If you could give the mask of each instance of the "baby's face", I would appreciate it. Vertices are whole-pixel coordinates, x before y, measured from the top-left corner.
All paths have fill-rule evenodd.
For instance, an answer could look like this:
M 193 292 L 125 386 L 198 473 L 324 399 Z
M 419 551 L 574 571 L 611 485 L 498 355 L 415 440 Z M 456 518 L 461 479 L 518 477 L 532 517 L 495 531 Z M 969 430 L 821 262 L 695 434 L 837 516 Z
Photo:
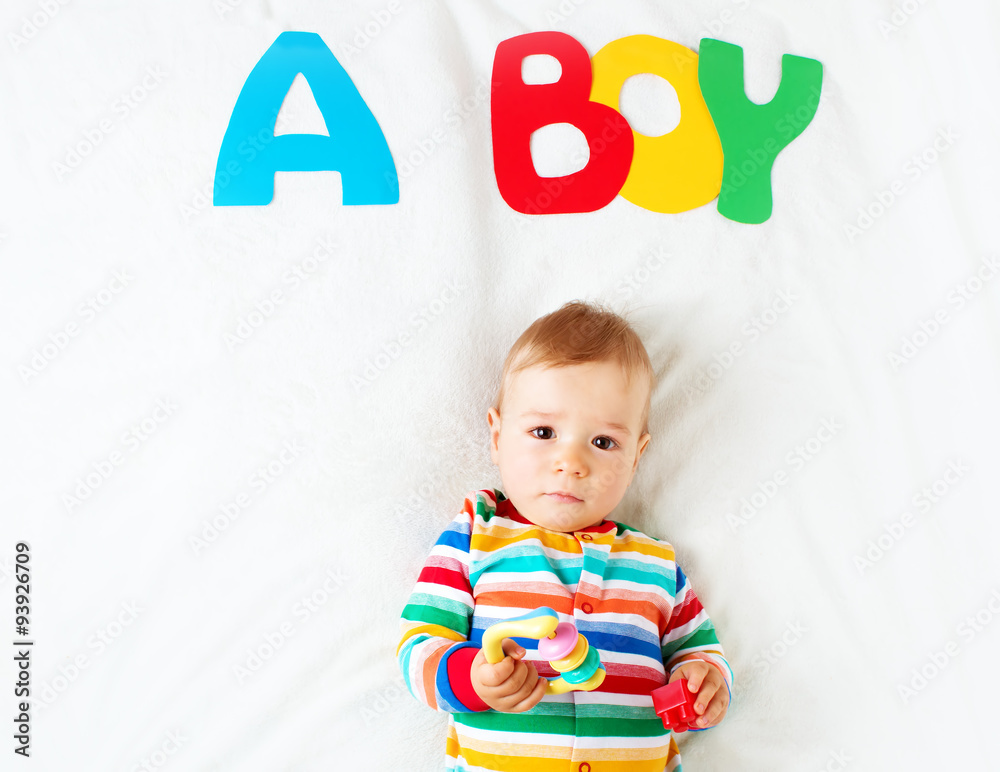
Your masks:
M 629 388 L 619 365 L 613 362 L 593 362 L 557 368 L 530 367 L 517 374 L 505 395 L 502 418 L 493 407 L 487 415 L 491 430 L 491 458 L 499 467 L 505 493 L 517 510 L 532 523 L 555 531 L 572 532 L 601 522 L 610 514 L 623 497 L 651 435 L 640 435 L 642 414 L 650 385 L 637 377 Z

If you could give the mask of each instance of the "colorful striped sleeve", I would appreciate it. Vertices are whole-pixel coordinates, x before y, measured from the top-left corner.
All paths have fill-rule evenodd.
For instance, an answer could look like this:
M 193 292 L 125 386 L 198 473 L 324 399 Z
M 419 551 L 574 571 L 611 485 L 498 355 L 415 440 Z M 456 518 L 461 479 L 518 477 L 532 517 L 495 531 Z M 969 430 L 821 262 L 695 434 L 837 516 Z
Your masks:
M 470 673 L 471 662 L 480 648 L 468 641 L 474 602 L 469 577 L 469 552 L 474 511 L 472 503 L 466 498 L 465 506 L 442 533 L 430 552 L 401 616 L 401 638 L 395 654 L 405 682 L 412 695 L 433 709 L 445 712 L 475 712 L 489 709 L 472 688 Z
M 680 566 L 675 563 L 676 573 L 675 598 L 672 614 L 661 642 L 661 652 L 668 678 L 671 673 L 685 661 L 704 660 L 718 668 L 722 675 L 732 698 L 733 672 L 724 654 L 713 624 Z

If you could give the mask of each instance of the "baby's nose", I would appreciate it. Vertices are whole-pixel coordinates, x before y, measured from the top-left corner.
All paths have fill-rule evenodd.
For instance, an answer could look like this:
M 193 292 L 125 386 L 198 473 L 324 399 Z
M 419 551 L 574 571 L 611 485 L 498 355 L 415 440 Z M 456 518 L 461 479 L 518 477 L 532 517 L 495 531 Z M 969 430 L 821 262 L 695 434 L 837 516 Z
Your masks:
M 569 445 L 560 449 L 556 457 L 556 466 L 558 471 L 571 473 L 580 476 L 587 474 L 588 470 L 584 454 L 579 451 L 575 446 Z

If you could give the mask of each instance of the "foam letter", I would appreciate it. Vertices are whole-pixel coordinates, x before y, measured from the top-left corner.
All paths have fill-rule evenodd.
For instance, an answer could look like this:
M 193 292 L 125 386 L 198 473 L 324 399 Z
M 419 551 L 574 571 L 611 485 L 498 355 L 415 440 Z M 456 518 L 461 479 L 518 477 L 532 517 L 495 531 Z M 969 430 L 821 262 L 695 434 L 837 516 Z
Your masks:
M 710 38 L 702 38 L 698 73 L 701 90 L 721 139 L 724 156 L 723 184 L 718 206 L 719 213 L 735 222 L 762 223 L 770 217 L 772 209 L 771 170 L 777 154 L 800 134 L 812 119 L 817 109 L 822 79 L 822 66 L 817 60 L 786 54 L 782 56 L 782 74 L 780 83 L 772 101 L 761 106 L 749 100 L 744 91 L 743 51 L 741 47 Z
M 683 45 L 649 35 L 635 35 L 611 41 L 593 56 L 593 83 L 590 98 L 618 110 L 622 87 L 628 78 L 639 73 L 651 73 L 666 79 L 675 89 L 681 109 L 680 123 L 673 130 L 661 136 L 648 136 L 634 131 L 634 156 L 628 178 L 620 192 L 622 196 L 633 203 L 648 210 L 665 213 L 683 212 L 708 203 L 718 195 L 721 188 L 723 165 L 722 146 L 698 83 L 698 55 Z
M 281 33 L 251 71 L 236 102 L 219 152 L 213 202 L 217 206 L 246 205 L 267 205 L 273 200 L 275 171 L 340 171 L 344 205 L 398 203 L 399 194 L 395 167 L 385 138 L 375 118 L 340 63 L 316 33 L 290 31 Z M 295 78 L 300 72 L 308 82 L 331 136 L 311 134 L 287 134 L 275 137 L 274 130 L 280 108 Z M 236 169 L 226 184 L 219 184 L 218 174 L 230 167 Z
M 588 212 L 604 207 L 614 199 L 627 178 L 633 155 L 633 134 L 626 120 L 613 108 L 589 100 L 592 79 L 590 59 L 582 45 L 565 33 L 549 31 L 524 34 L 501 42 L 496 50 L 492 78 L 491 120 L 495 173 L 500 194 L 513 210 L 526 214 Z M 556 123 L 570 123 L 586 135 L 591 157 L 586 166 L 573 174 L 551 178 L 540 177 L 535 170 L 530 151 L 530 136 L 541 127 Z M 551 55 L 559 61 L 563 73 L 557 83 L 526 85 L 521 76 L 522 60 L 536 54 Z

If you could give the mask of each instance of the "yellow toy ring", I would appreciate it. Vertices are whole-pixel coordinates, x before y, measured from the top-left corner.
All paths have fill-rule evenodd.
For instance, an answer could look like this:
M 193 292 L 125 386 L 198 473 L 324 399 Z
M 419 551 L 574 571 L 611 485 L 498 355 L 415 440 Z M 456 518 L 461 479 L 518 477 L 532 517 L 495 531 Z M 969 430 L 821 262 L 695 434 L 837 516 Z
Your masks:
M 591 648 L 587 639 L 579 633 L 575 646 L 567 656 L 549 663 L 554 670 L 568 676 L 569 680 L 562 676 L 548 681 L 546 695 L 555 695 L 577 690 L 590 691 L 598 688 L 604 681 L 606 672 L 600 663 L 600 658 L 596 649 Z M 482 649 L 487 662 L 494 665 L 505 659 L 501 643 L 504 638 L 525 637 L 539 640 L 555 636 L 556 628 L 559 624 L 558 615 L 549 607 L 542 607 L 536 611 L 491 625 L 483 634 Z

